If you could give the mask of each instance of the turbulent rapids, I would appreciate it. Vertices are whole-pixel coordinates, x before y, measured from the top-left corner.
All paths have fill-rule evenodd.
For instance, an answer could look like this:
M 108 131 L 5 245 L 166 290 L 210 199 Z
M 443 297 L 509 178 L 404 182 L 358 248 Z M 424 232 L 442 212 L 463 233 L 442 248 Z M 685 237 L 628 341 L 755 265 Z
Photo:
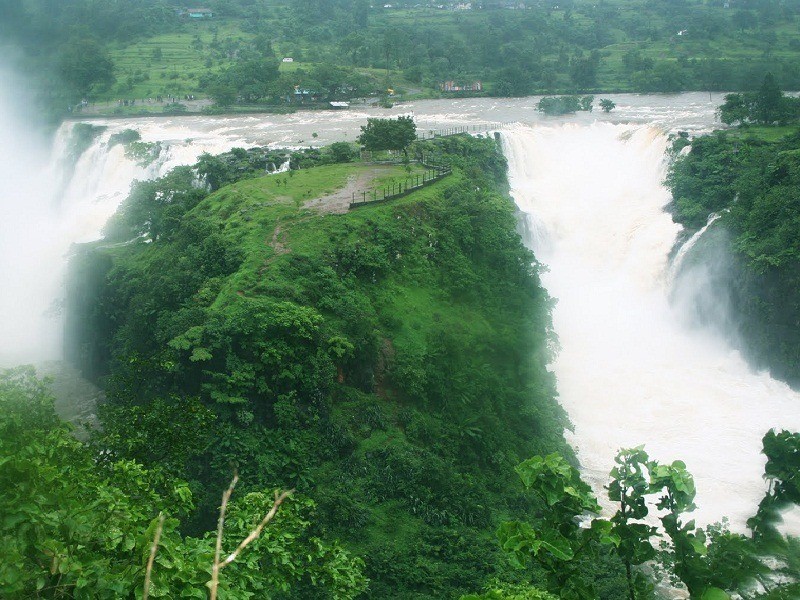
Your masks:
M 548 270 L 542 281 L 557 301 L 553 317 L 561 348 L 552 366 L 557 376 L 560 399 L 575 425 L 572 438 L 587 477 L 601 496 L 617 449 L 644 444 L 650 455 L 662 461 L 683 460 L 695 477 L 698 489 L 698 522 L 707 524 L 728 515 L 734 528 L 742 529 L 764 492 L 761 438 L 770 427 L 800 428 L 800 396 L 765 374 L 752 373 L 739 354 L 713 331 L 688 327 L 669 301 L 669 256 L 680 229 L 663 209 L 671 198 L 664 186 L 667 137 L 653 128 L 596 123 L 588 126 L 522 127 L 504 134 L 505 151 L 509 161 L 512 195 L 528 221 L 529 243 Z

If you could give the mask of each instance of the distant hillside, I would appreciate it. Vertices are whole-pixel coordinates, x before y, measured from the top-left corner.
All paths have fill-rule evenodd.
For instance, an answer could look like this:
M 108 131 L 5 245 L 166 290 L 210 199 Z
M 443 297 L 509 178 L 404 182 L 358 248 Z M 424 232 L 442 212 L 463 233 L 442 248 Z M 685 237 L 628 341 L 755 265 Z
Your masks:
M 800 89 L 800 4 L 778 0 L 568 0 L 557 2 L 539 0 L 426 3 L 412 2 L 369 3 L 365 0 L 208 0 L 209 17 L 191 18 L 180 5 L 162 0 L 143 0 L 135 4 L 81 0 L 55 7 L 43 0 L 4 6 L 0 36 L 26 49 L 26 71 L 40 73 L 42 81 L 60 81 L 56 87 L 43 84 L 43 94 L 49 102 L 75 103 L 82 99 L 115 103 L 103 108 L 124 113 L 164 109 L 166 101 L 209 96 L 222 105 L 295 105 L 357 97 L 384 99 L 456 94 L 524 95 L 538 93 L 615 91 L 658 92 L 755 89 L 767 71 L 773 72 L 784 89 Z M 118 101 L 137 100 L 128 107 Z

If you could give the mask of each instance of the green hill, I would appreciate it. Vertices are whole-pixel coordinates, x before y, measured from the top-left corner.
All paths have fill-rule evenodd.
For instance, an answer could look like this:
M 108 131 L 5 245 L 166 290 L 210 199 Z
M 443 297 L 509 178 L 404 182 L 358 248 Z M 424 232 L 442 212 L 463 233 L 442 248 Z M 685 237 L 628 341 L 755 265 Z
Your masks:
M 517 489 L 513 467 L 527 456 L 568 449 L 561 435 L 567 419 L 555 399 L 553 376 L 546 370 L 552 344 L 549 297 L 539 284 L 536 262 L 517 235 L 513 204 L 505 193 L 505 163 L 494 140 L 458 136 L 426 143 L 425 151 L 454 166 L 454 174 L 402 198 L 349 210 L 327 210 L 354 186 L 408 176 L 403 168 L 340 164 L 239 181 L 206 196 L 176 174 L 133 192 L 113 228 L 122 242 L 130 231 L 144 232 L 137 242 L 113 245 L 113 238 L 87 249 L 72 270 L 86 286 L 73 289 L 74 348 L 96 380 L 104 382 L 109 398 L 101 413 L 105 430 L 99 442 L 109 455 L 131 458 L 189 480 L 199 504 L 187 531 L 213 528 L 219 494 L 235 465 L 245 490 L 291 486 L 318 504 L 315 529 L 341 541 L 365 560 L 371 598 L 452 598 L 477 589 L 508 568 L 493 535 L 501 519 L 531 511 L 531 499 Z M 200 414 L 211 420 L 195 427 Z

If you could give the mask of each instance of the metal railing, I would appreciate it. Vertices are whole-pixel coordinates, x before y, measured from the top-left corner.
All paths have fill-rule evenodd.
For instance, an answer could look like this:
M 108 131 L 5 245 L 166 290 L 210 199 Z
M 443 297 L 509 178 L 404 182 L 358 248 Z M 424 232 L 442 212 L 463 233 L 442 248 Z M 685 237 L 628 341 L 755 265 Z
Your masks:
M 493 123 L 476 124 L 472 125 L 456 126 L 448 128 L 425 130 L 421 132 L 418 131 L 417 138 L 421 140 L 433 139 L 439 137 L 444 137 L 467 133 L 480 133 L 498 130 L 513 124 L 512 122 L 491 122 Z
M 381 187 L 359 192 L 353 192 L 349 208 L 351 209 L 368 204 L 386 201 L 404 196 L 416 190 L 421 189 L 451 174 L 453 170 L 449 167 L 427 168 L 423 173 L 407 177 L 404 181 L 392 182 Z

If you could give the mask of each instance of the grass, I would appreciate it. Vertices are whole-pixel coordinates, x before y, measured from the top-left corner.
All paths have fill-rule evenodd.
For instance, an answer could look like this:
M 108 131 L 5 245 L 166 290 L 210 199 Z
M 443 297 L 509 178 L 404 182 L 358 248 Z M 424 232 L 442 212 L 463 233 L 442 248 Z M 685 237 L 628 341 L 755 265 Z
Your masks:
M 303 204 L 309 200 L 323 197 L 343 188 L 351 178 L 357 178 L 372 170 L 373 166 L 359 163 L 324 166 L 295 171 L 293 177 L 286 173 L 241 181 L 217 191 L 195 207 L 191 214 L 217 223 L 221 232 L 234 244 L 242 249 L 246 257 L 245 265 L 228 281 L 226 292 L 219 295 L 218 302 L 226 302 L 236 294 L 257 292 L 263 283 L 260 274 L 268 263 L 286 252 L 317 253 L 324 251 L 335 217 L 319 218 L 315 211 L 303 208 Z M 402 166 L 394 166 L 369 182 L 369 186 L 381 186 L 395 182 L 406 181 L 408 174 Z M 420 167 L 413 167 L 412 175 L 422 171 Z M 363 217 L 350 213 L 357 221 Z
M 758 140 L 768 142 L 777 142 L 788 136 L 795 134 L 800 133 L 800 126 L 796 125 L 778 126 L 751 126 L 740 127 L 735 129 L 725 130 L 728 136 L 741 139 L 750 140 Z
M 267 266 L 289 253 L 305 255 L 321 255 L 331 244 L 331 240 L 341 228 L 341 215 L 329 215 L 322 217 L 315 211 L 301 208 L 306 201 L 326 196 L 344 187 L 350 179 L 372 169 L 370 165 L 348 164 L 318 167 L 299 171 L 294 177 L 282 176 L 267 176 L 234 184 L 215 193 L 195 208 L 197 214 L 218 222 L 221 230 L 230 240 L 244 251 L 246 259 L 239 271 L 228 280 L 226 290 L 218 296 L 217 303 L 226 303 L 236 295 L 260 293 L 270 282 L 265 282 L 262 274 Z M 387 207 L 417 202 L 436 193 L 437 183 L 385 204 L 368 205 L 345 215 L 355 229 L 391 208 Z M 403 167 L 390 167 L 389 172 L 373 179 L 370 187 L 393 181 L 405 181 L 407 174 Z M 411 323 L 424 314 L 410 310 L 406 311 Z M 432 310 L 423 312 L 427 315 L 432 314 Z

